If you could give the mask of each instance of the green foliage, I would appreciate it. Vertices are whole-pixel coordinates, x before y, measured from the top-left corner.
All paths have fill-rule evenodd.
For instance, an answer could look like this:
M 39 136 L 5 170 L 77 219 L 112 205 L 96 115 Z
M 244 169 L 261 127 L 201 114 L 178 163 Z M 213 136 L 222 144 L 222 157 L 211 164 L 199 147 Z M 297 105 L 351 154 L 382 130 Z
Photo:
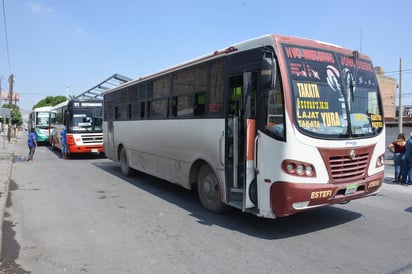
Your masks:
M 22 115 L 18 107 L 14 106 L 12 109 L 11 113 L 12 117 L 12 124 L 14 124 L 18 126 L 21 126 L 23 122 Z
M 31 108 L 34 109 L 39 107 L 50 106 L 54 106 L 67 100 L 66 96 L 47 96 L 47 97 L 41 100 L 35 105 Z
M 12 121 L 11 120 L 12 125 L 14 125 L 21 126 L 23 123 L 22 115 L 18 106 L 14 105 L 12 105 L 11 113 Z M 2 108 L 9 108 L 9 104 L 3 104 Z M 8 119 L 6 119 L 6 123 L 8 123 Z

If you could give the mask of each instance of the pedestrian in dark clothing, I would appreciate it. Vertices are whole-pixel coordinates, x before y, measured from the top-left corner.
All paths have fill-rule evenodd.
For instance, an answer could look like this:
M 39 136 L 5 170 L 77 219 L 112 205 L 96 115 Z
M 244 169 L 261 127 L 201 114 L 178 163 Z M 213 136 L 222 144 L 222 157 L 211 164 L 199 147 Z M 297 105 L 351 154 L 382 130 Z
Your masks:
M 31 131 L 28 136 L 28 140 L 29 154 L 27 158 L 27 161 L 33 161 L 33 157 L 35 152 L 35 150 L 37 146 L 37 142 L 36 138 L 35 129 L 33 128 L 31 128 Z
M 63 159 L 67 159 L 68 155 L 68 150 L 67 141 L 66 130 L 64 127 L 61 133 L 61 149 L 62 157 Z
M 406 184 L 411 185 L 412 183 L 412 133 L 410 133 L 410 138 L 407 140 L 405 149 L 405 153 L 403 157 L 402 156 L 403 164 L 403 168 L 401 168 L 402 172 L 402 184 Z
M 392 142 L 388 145 L 388 149 L 392 152 L 394 153 L 394 161 L 395 171 L 394 178 L 393 182 L 401 182 L 402 166 L 402 158 L 405 152 L 406 144 L 406 139 L 405 134 L 401 133 L 397 136 L 397 140 Z

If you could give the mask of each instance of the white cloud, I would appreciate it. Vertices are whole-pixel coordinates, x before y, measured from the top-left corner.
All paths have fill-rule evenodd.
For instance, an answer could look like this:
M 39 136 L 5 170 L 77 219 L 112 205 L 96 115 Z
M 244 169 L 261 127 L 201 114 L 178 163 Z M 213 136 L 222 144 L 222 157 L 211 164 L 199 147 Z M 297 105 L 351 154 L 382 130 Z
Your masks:
M 26 2 L 26 7 L 33 13 L 50 13 L 54 12 L 53 8 L 49 6 L 43 6 L 42 4 L 31 2 Z

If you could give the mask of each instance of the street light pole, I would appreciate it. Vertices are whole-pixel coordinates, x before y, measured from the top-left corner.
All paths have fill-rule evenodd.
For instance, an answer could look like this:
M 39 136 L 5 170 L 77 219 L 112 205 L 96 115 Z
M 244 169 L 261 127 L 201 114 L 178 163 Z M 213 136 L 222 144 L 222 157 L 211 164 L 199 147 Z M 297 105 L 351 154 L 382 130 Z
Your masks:
M 12 106 L 13 90 L 14 76 L 15 75 L 11 74 L 8 79 L 9 83 L 9 104 L 10 114 L 8 126 L 8 140 L 10 143 L 11 139 L 11 132 L 12 122 L 11 124 L 12 116 Z
M 398 121 L 399 133 L 402 133 L 403 131 L 403 113 L 402 96 L 402 58 L 400 58 L 400 62 L 399 77 L 399 109 L 398 113 L 399 117 Z
M 66 84 L 64 85 L 66 89 L 66 99 L 69 100 L 69 86 Z

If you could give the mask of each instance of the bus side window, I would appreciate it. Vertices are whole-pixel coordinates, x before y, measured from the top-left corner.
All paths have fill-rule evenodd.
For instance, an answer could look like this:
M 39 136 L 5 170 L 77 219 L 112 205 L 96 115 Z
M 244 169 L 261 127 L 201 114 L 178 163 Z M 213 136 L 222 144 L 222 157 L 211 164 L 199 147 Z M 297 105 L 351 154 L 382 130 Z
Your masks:
M 149 119 L 151 118 L 151 101 L 148 101 L 147 103 L 146 118 Z
M 118 106 L 116 106 L 115 109 L 115 120 L 118 120 L 119 116 Z
M 136 120 L 140 119 L 140 111 L 139 106 L 141 105 L 137 102 L 135 102 L 131 104 L 131 118 L 132 120 Z
M 190 95 L 184 95 L 173 97 L 175 98 L 176 106 L 176 113 L 177 117 L 188 116 L 193 116 L 193 94 L 188 94 Z
M 208 94 L 208 114 L 211 116 L 222 116 L 224 108 L 223 107 L 224 95 L 223 97 L 224 91 L 223 93 L 224 87 L 224 65 L 223 60 L 218 60 L 211 65 L 209 78 L 210 86 Z
M 195 100 L 194 111 L 193 115 L 196 116 L 203 116 L 205 113 L 205 99 L 206 95 L 204 92 L 200 92 L 195 94 Z
M 145 116 L 145 102 L 140 102 L 140 117 L 142 120 Z
M 172 97 L 171 101 L 172 107 L 171 105 L 172 111 L 172 117 L 176 117 L 177 115 L 177 108 L 178 98 L 179 97 L 176 96 Z
M 284 100 L 282 92 L 280 88 L 280 84 L 279 79 L 281 77 L 277 77 L 275 88 L 268 91 L 267 98 L 267 114 L 266 129 L 273 134 L 278 138 L 283 140 L 285 139 L 284 114 Z

